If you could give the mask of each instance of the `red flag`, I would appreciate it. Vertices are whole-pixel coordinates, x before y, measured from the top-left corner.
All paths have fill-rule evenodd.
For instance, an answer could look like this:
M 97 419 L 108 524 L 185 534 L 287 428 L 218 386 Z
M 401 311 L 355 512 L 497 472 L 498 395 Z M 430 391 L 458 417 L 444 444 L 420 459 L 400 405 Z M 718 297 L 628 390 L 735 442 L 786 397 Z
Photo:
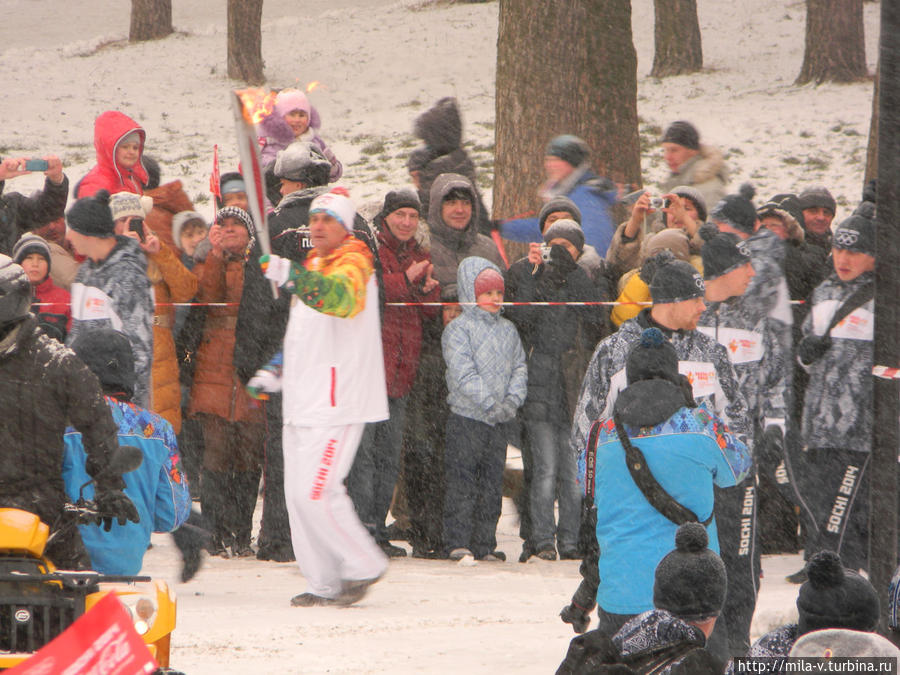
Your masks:
M 218 146 L 214 144 L 213 159 L 213 167 L 210 179 L 210 192 L 215 196 L 217 207 L 221 200 L 220 177 L 220 173 L 218 157 Z
M 146 645 L 134 629 L 131 618 L 115 594 L 110 592 L 61 634 L 25 661 L 5 672 L 11 675 L 34 675 L 52 673 L 67 675 L 95 674 L 100 675 L 147 675 L 159 668 Z

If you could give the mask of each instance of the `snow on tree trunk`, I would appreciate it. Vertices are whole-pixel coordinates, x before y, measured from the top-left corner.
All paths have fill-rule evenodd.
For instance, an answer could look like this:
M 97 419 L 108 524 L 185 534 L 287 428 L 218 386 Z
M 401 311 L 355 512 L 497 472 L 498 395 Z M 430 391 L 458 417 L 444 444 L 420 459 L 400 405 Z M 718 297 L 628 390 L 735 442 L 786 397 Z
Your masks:
M 654 36 L 655 40 L 655 49 L 654 60 L 650 75 L 658 78 L 700 71 L 703 64 L 701 37 L 697 12 L 696 0 L 654 0 L 655 20 Z
M 631 3 L 627 0 L 500 0 L 496 80 L 496 112 L 493 216 L 501 219 L 541 209 L 537 190 L 544 180 L 543 157 L 549 139 L 566 132 L 583 138 L 591 147 L 594 171 L 618 182 L 640 182 L 640 155 L 636 104 L 637 92 L 637 61 L 631 33 Z M 511 245 L 511 260 L 522 251 Z
M 228 36 L 227 41 L 227 69 L 228 77 L 246 82 L 251 85 L 260 85 L 265 82 L 263 61 L 261 51 L 261 23 L 263 0 L 228 0 L 227 13 Z
M 806 40 L 803 64 L 796 84 L 858 81 L 868 76 L 865 53 L 862 0 L 807 0 Z
M 171 0 L 131 0 L 132 10 L 131 8 L 129 39 L 132 42 L 159 39 L 167 36 L 173 33 L 172 14 L 172 7 Z

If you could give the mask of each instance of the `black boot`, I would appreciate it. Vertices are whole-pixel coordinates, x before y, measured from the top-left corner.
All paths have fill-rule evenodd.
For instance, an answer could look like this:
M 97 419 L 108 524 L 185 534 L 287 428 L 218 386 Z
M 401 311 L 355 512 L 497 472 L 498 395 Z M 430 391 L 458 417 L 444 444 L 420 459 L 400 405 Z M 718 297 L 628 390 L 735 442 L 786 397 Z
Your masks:
M 226 511 L 229 523 L 229 530 L 234 534 L 234 541 L 232 545 L 232 554 L 236 557 L 250 557 L 256 555 L 250 545 L 252 532 L 252 520 L 258 496 L 260 473 L 259 469 L 255 470 L 236 472 L 231 475 L 231 490 L 226 505 Z
M 203 526 L 203 517 L 193 508 L 187 521 L 179 528 L 171 533 L 175 544 L 181 552 L 183 564 L 181 575 L 182 582 L 187 582 L 195 576 L 202 563 L 202 550 L 208 547 L 212 539 L 211 535 Z
M 223 557 L 230 557 L 228 548 L 233 542 L 233 536 L 227 527 L 225 507 L 227 499 L 226 491 L 227 487 L 227 474 L 204 469 L 201 476 L 201 505 L 204 519 L 208 526 L 212 537 L 207 549 L 210 554 Z

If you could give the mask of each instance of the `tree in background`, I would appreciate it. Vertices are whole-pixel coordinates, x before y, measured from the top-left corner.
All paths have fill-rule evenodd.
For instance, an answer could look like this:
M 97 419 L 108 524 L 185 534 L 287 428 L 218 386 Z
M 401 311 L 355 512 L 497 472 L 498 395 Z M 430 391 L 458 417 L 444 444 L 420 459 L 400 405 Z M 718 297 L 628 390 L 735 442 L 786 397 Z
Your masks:
M 265 82 L 264 67 L 261 50 L 261 24 L 263 0 L 228 0 L 227 9 L 227 73 L 229 78 L 241 80 L 250 85 L 260 85 Z
M 537 190 L 544 180 L 543 157 L 548 140 L 559 134 L 570 133 L 582 137 L 592 148 L 593 166 L 597 173 L 620 183 L 640 183 L 640 156 L 637 110 L 637 61 L 631 31 L 631 2 L 627 0 L 500 0 L 496 82 L 496 113 L 493 212 L 495 218 L 508 218 L 540 207 Z
M 876 72 L 874 87 L 871 118 L 869 135 L 867 147 L 867 156 L 863 183 L 865 184 L 873 178 L 877 178 L 878 162 L 879 107 L 880 93 L 880 62 Z
M 701 70 L 703 61 L 701 38 L 697 10 L 696 0 L 654 0 L 655 22 L 654 34 L 655 42 L 654 60 L 650 75 L 658 78 L 694 72 Z
M 807 12 L 804 60 L 796 84 L 858 81 L 869 76 L 866 65 L 863 20 L 863 0 L 807 0 Z
M 129 41 L 133 42 L 158 39 L 165 37 L 173 33 L 172 14 L 172 7 L 171 0 L 131 0 L 131 7 Z

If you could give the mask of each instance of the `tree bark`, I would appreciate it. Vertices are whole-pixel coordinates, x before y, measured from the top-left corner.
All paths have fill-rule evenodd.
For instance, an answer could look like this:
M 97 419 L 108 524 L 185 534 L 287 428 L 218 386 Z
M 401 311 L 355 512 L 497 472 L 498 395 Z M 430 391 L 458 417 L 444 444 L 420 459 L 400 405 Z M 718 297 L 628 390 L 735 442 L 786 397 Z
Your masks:
M 131 0 L 132 10 L 131 8 L 129 39 L 132 42 L 159 39 L 167 36 L 173 33 L 172 14 L 172 7 L 171 0 Z
M 863 184 L 867 184 L 870 180 L 877 177 L 878 169 L 879 102 L 880 94 L 880 64 L 876 69 L 870 125 L 865 172 Z
M 639 183 L 641 179 L 637 110 L 637 59 L 632 41 L 630 0 L 500 0 L 496 82 L 495 169 L 493 217 L 502 219 L 538 210 L 541 205 L 537 192 L 544 179 L 543 158 L 548 140 L 566 132 L 583 138 L 591 148 L 594 171 L 619 183 Z
M 261 50 L 261 24 L 263 0 L 228 0 L 227 11 L 228 34 L 227 41 L 227 67 L 228 77 L 246 82 L 251 85 L 260 85 L 265 82 L 264 67 Z
M 806 37 L 804 59 L 796 84 L 858 81 L 868 76 L 865 55 L 862 0 L 807 0 Z
M 879 54 L 879 74 L 881 81 L 877 102 L 880 110 L 878 124 L 878 175 L 876 217 L 876 251 L 874 316 L 873 365 L 900 366 L 900 346 L 896 338 L 900 325 L 900 280 L 896 272 L 900 264 L 900 137 L 900 8 L 895 1 L 882 1 Z M 873 377 L 873 432 L 870 475 L 869 540 L 869 578 L 879 594 L 881 620 L 878 628 L 882 635 L 890 635 L 895 644 L 899 639 L 887 627 L 893 601 L 888 595 L 889 584 L 898 562 L 897 536 L 898 515 L 897 449 L 900 444 L 898 393 L 898 380 Z
M 654 0 L 655 20 L 654 36 L 655 40 L 655 51 L 654 60 L 650 75 L 658 78 L 694 72 L 702 70 L 702 45 L 697 11 L 696 0 Z

